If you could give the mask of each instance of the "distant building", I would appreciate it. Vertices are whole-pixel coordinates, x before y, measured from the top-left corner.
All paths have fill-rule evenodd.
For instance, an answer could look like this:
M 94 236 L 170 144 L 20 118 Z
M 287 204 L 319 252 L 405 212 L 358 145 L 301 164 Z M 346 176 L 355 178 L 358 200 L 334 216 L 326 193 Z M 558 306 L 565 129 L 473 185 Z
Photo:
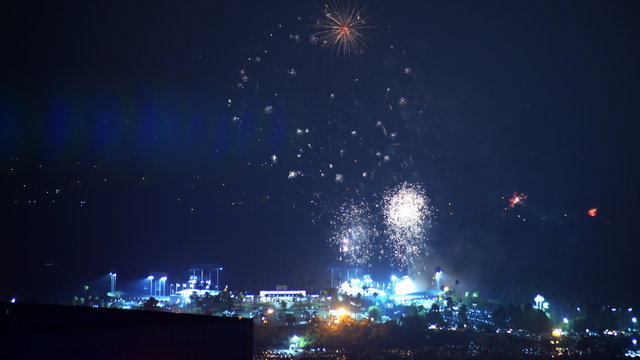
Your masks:
M 259 292 L 259 300 L 262 302 L 269 302 L 292 301 L 296 301 L 303 298 L 306 298 L 306 290 L 264 290 Z

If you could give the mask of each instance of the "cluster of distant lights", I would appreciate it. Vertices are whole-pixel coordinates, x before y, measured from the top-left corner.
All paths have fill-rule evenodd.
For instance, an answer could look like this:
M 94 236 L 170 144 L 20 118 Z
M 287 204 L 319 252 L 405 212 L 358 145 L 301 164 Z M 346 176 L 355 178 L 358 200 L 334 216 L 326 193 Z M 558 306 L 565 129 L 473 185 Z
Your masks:
M 541 310 L 543 309 L 546 310 L 549 308 L 549 304 L 542 295 L 539 294 L 533 299 L 536 304 L 534 307 Z M 621 333 L 616 330 L 605 329 L 601 334 L 612 336 L 617 336 Z M 557 337 L 561 337 L 567 333 L 561 329 L 557 328 L 552 331 L 552 336 Z M 566 326 L 569 325 L 570 321 L 568 317 L 564 316 L 562 319 L 562 324 Z M 636 327 L 638 320 L 636 316 L 632 316 L 629 321 Z M 624 310 L 616 307 L 611 307 L 609 311 L 615 312 Z M 635 347 L 637 344 L 637 340 L 638 339 L 634 338 L 630 340 Z M 588 335 L 594 334 L 588 327 L 585 331 Z M 633 310 L 633 308 L 626 308 L 627 312 L 631 313 Z M 576 307 L 576 311 L 580 312 L 582 311 L 581 307 Z

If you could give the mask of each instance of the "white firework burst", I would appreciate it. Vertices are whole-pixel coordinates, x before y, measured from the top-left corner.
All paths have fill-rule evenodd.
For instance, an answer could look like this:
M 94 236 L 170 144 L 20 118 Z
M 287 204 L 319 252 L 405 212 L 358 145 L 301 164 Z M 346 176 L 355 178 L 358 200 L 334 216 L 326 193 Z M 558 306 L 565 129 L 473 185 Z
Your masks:
M 330 241 L 340 254 L 339 259 L 351 265 L 362 266 L 368 265 L 372 257 L 373 251 L 373 245 L 376 232 L 373 224 L 371 212 L 366 204 L 361 202 L 348 201 L 341 206 L 334 219 L 331 223 L 333 226 L 333 231 Z
M 288 179 L 294 179 L 301 175 L 301 172 L 297 170 L 295 171 L 289 171 L 288 174 Z
M 385 225 L 386 225 L 386 241 L 393 255 L 391 260 L 397 265 L 405 267 L 426 253 L 426 232 L 430 225 L 432 214 L 431 205 L 421 185 L 404 182 L 385 193 L 382 205 Z

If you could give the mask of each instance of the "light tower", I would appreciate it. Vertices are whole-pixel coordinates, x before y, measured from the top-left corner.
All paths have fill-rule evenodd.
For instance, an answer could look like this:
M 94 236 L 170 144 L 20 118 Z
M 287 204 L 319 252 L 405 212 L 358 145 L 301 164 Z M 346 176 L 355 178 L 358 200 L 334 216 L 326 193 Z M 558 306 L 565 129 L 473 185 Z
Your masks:
M 396 290 L 396 284 L 398 280 L 398 277 L 396 275 L 392 275 L 391 278 L 392 292 L 395 296 Z
M 212 283 L 212 274 L 214 270 L 216 273 L 216 290 L 219 291 L 219 275 L 223 268 L 222 264 L 216 263 L 203 263 L 199 264 L 193 264 L 189 270 L 190 274 L 190 282 L 195 285 L 196 284 L 200 286 L 205 286 Z M 204 276 L 207 275 L 207 277 Z
M 160 284 L 162 292 L 161 295 L 164 296 L 166 295 L 166 286 L 167 276 L 162 276 L 160 279 Z
M 150 284 L 149 288 L 150 292 L 150 296 L 153 296 L 153 281 L 155 277 L 153 275 L 149 275 L 147 278 L 148 281 L 149 279 Z
M 219 266 L 215 268 L 216 272 L 216 291 L 219 291 L 219 274 L 223 269 L 223 267 L 221 266 Z
M 437 291 L 440 291 L 440 282 L 442 278 L 443 274 L 442 270 L 441 270 L 440 266 L 436 266 L 435 271 L 434 278 L 436 282 L 436 287 Z
M 338 276 L 341 277 L 341 268 L 339 267 L 331 266 L 333 267 L 329 267 L 329 269 L 331 272 L 331 288 L 334 288 L 334 271 L 336 271 L 338 272 Z
M 116 284 L 117 274 L 112 272 L 109 273 L 110 281 L 110 291 L 111 293 L 115 293 L 116 289 Z
M 166 296 L 166 282 L 168 278 L 168 272 L 150 271 L 147 278 L 150 282 L 150 296 Z

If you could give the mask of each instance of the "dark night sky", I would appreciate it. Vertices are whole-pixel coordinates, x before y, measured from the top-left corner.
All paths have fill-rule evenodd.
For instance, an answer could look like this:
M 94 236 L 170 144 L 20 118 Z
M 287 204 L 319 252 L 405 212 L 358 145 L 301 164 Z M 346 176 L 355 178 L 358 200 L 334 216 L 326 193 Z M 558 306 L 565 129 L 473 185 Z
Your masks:
M 365 11 L 371 15 L 367 50 L 352 57 L 336 56 L 309 41 L 321 3 L 309 1 L 246 2 L 189 1 L 183 2 L 24 3 L 4 12 L 1 23 L 3 38 L 0 108 L 3 216 L 0 258 L 0 298 L 37 296 L 42 282 L 68 289 L 117 269 L 123 283 L 143 278 L 151 270 L 168 271 L 177 281 L 192 262 L 219 261 L 225 264 L 224 281 L 234 287 L 270 288 L 277 284 L 325 284 L 328 264 L 337 258 L 327 239 L 334 210 L 351 197 L 378 204 L 381 193 L 403 181 L 420 182 L 437 210 L 430 232 L 428 266 L 440 265 L 467 289 L 478 289 L 495 297 L 528 299 L 538 292 L 562 301 L 635 301 L 640 232 L 636 226 L 640 179 L 637 164 L 640 34 L 634 2 L 576 1 L 469 1 L 370 1 Z M 505 211 L 514 189 L 529 196 L 524 205 Z M 379 261 L 372 271 L 387 276 L 390 267 Z M 236 89 L 242 68 L 249 77 L 244 89 Z M 383 136 L 377 120 L 398 137 Z M 391 155 L 388 163 L 375 158 L 376 151 Z M 304 176 L 288 180 L 288 171 L 300 171 Z M 598 208 L 598 217 L 587 216 L 588 208 Z M 333 180 L 338 172 L 345 177 L 341 184 Z M 309 134 L 296 135 L 296 129 L 310 129 Z M 328 172 L 326 179 L 318 176 L 320 168 Z

